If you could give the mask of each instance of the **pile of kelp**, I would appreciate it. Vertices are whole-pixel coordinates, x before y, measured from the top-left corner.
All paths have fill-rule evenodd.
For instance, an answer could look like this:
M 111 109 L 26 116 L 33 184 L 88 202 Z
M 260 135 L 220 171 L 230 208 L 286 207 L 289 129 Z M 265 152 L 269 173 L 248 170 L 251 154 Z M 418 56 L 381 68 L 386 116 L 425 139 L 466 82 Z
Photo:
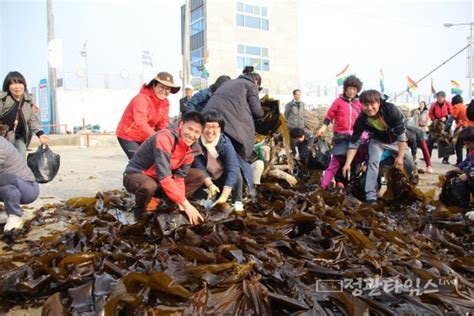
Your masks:
M 85 315 L 199 315 L 208 314 L 271 315 L 350 315 L 447 314 L 460 315 L 474 310 L 474 265 L 473 236 L 465 222 L 459 219 L 459 210 L 446 208 L 415 190 L 399 196 L 400 187 L 389 188 L 390 202 L 373 206 L 362 203 L 343 192 L 325 192 L 310 184 L 291 189 L 276 183 L 264 183 L 259 189 L 258 206 L 246 205 L 246 216 L 237 216 L 228 205 L 205 211 L 206 220 L 202 225 L 190 226 L 182 213 L 170 211 L 150 216 L 146 222 L 124 225 L 121 213 L 130 211 L 133 201 L 126 193 L 117 191 L 98 194 L 96 198 L 77 198 L 60 205 L 50 206 L 48 216 L 68 220 L 68 214 L 80 212 L 85 215 L 77 223 L 72 222 L 68 232 L 29 242 L 26 251 L 0 256 L 0 283 L 1 307 L 4 311 L 14 306 L 42 306 L 43 315 L 66 315 L 70 313 Z M 30 224 L 30 230 L 44 222 L 39 214 Z M 306 183 L 316 183 L 316 179 L 309 179 Z

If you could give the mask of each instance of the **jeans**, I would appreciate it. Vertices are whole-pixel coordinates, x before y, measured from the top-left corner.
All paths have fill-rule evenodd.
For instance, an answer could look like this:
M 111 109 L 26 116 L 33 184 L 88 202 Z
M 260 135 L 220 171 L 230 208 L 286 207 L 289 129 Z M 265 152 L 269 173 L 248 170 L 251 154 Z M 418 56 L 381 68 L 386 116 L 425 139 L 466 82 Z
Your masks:
M 25 140 L 21 137 L 15 139 L 14 146 L 18 151 L 22 157 L 24 157 L 26 160 L 26 150 L 27 152 L 26 144 Z
M 393 154 L 398 155 L 398 142 L 394 142 L 390 144 L 384 143 L 374 138 L 370 140 L 368 149 L 369 151 L 369 158 L 368 167 L 365 186 L 366 198 L 367 201 L 372 201 L 377 199 L 377 180 L 379 172 L 379 167 L 381 156 L 385 149 L 389 150 Z M 413 172 L 414 168 L 414 164 L 412 155 L 410 150 L 406 148 L 404 156 L 404 166 L 407 173 L 411 176 Z
M 35 201 L 39 194 L 39 187 L 36 181 L 27 181 L 22 178 L 12 174 L 5 173 L 0 175 L 0 201 L 4 202 L 5 208 L 7 214 L 11 214 L 19 216 L 23 216 L 23 211 L 20 206 L 20 204 L 27 204 Z

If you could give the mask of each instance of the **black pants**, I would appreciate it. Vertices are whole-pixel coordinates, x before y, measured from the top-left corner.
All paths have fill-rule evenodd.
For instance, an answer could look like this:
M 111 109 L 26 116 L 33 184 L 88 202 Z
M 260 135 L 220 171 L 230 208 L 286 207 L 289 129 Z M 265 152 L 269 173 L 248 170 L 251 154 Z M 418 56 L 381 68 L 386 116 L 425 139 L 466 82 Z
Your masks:
M 434 145 L 434 143 L 437 142 L 437 139 L 433 138 L 429 133 L 427 143 L 428 149 L 430 156 L 430 157 L 434 157 L 432 156 L 432 152 Z M 447 161 L 449 160 L 449 156 L 444 156 L 443 159 L 443 161 Z
M 119 143 L 121 147 L 127 156 L 129 160 L 133 157 L 134 154 L 137 150 L 141 144 L 141 143 L 136 142 L 123 139 L 117 137 Z

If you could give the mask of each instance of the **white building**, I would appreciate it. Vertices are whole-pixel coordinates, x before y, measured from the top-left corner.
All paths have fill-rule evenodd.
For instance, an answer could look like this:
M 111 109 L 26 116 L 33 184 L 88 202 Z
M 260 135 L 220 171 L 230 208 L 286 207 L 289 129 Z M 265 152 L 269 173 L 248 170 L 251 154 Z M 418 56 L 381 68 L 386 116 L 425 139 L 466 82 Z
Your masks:
M 268 88 L 270 93 L 287 94 L 296 88 L 300 88 L 299 73 L 299 52 L 297 0 L 280 0 L 276 1 L 266 0 L 190 0 L 191 23 L 190 28 L 191 73 L 195 83 L 202 77 L 206 77 L 205 72 L 209 73 L 208 84 L 213 83 L 218 76 L 225 74 L 234 78 L 238 76 L 246 65 L 254 65 L 257 71 L 262 77 L 262 84 L 264 88 Z M 182 10 L 182 38 L 184 38 L 184 14 L 185 10 L 183 5 Z

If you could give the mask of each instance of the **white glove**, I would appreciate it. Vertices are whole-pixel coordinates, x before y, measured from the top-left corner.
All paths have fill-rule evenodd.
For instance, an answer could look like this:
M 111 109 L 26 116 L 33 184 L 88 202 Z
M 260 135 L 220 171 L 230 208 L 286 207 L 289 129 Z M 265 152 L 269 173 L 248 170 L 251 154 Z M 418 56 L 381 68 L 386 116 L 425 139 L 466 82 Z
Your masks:
M 469 221 L 474 221 L 474 211 L 469 211 L 471 212 L 467 212 L 465 215 L 466 219 L 471 220 Z

